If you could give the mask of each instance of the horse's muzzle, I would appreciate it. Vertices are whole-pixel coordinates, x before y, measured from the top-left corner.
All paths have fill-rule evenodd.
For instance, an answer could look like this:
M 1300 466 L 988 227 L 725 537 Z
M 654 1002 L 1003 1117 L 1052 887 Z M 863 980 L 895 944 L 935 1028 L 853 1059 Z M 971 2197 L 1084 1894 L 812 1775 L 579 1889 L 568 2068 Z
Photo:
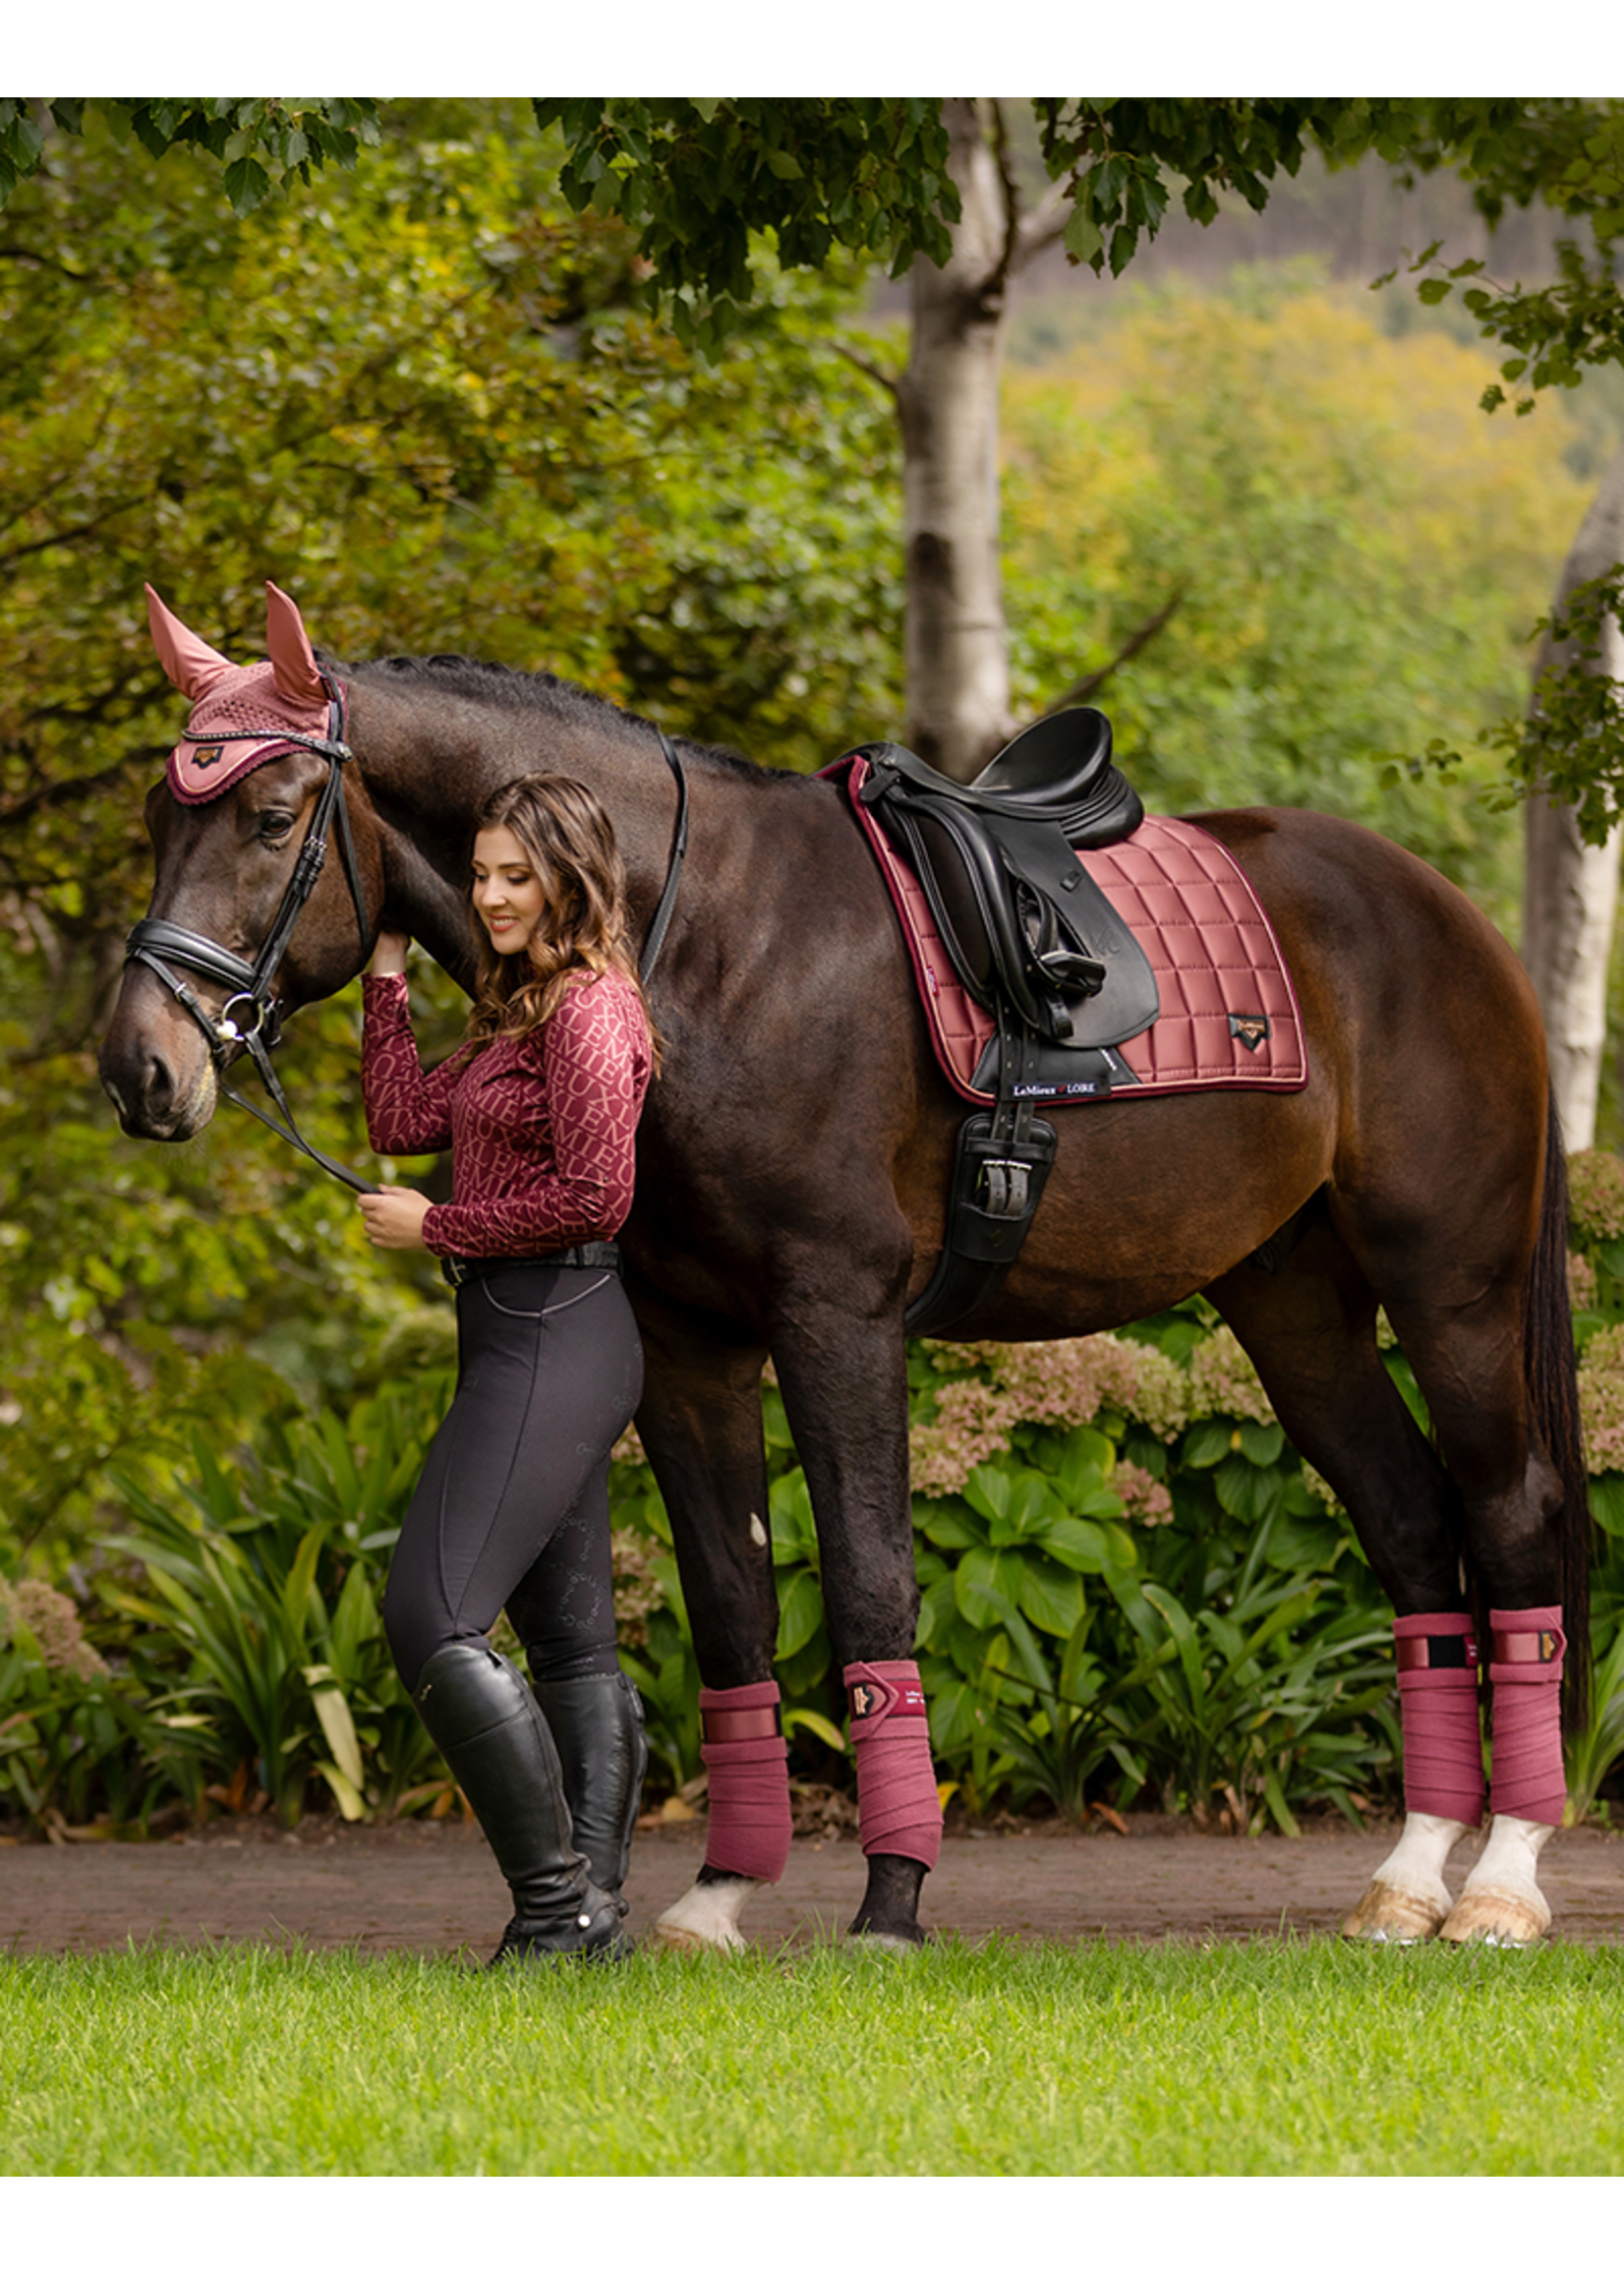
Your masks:
M 102 1086 L 117 1113 L 122 1132 L 130 1137 L 155 1141 L 184 1142 L 199 1134 L 212 1118 L 217 1102 L 216 1071 L 205 1049 L 192 1049 L 190 1036 L 177 1037 L 195 1064 L 184 1067 L 169 1050 L 140 1036 L 123 1039 L 116 1024 L 101 1052 L 98 1069 Z

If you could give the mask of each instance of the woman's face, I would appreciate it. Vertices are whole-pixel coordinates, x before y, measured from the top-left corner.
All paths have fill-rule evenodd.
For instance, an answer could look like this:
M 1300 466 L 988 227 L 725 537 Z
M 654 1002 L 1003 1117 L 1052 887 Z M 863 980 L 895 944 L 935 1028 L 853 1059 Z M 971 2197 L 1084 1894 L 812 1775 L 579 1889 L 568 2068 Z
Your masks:
M 504 957 L 525 952 L 548 911 L 544 888 L 522 844 L 510 830 L 502 826 L 480 830 L 476 838 L 473 858 L 473 904 L 490 936 L 494 953 Z

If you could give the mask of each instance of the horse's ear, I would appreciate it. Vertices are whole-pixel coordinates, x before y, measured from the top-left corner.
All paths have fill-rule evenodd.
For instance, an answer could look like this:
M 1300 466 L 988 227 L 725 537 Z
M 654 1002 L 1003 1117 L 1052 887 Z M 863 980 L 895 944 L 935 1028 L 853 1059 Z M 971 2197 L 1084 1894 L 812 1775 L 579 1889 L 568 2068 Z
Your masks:
M 325 691 L 297 604 L 268 580 L 266 586 L 267 649 L 274 671 L 276 688 L 285 699 L 301 703 L 323 700 Z
M 170 681 L 196 704 L 226 674 L 236 667 L 184 625 L 167 608 L 150 585 L 145 586 L 150 633 L 157 656 Z

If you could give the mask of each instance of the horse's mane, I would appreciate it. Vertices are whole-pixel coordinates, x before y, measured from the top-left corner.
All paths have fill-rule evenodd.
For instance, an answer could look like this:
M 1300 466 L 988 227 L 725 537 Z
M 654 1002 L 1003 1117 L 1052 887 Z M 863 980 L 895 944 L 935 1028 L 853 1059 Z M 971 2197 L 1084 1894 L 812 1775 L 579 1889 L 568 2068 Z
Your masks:
M 390 656 L 346 665 L 322 656 L 331 669 L 359 679 L 389 680 L 397 685 L 408 684 L 494 708 L 538 714 L 564 727 L 615 730 L 627 739 L 639 739 L 658 731 L 650 721 L 549 671 L 525 672 L 497 663 L 452 654 Z M 679 736 L 669 737 L 684 757 L 753 779 L 779 781 L 797 778 L 758 764 L 735 750 Z

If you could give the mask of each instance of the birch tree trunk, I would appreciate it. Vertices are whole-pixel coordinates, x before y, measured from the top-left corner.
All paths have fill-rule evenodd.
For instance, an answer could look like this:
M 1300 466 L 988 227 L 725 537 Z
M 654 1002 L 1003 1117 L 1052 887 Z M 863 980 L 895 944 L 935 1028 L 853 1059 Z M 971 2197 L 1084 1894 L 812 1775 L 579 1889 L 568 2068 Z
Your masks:
M 1005 195 L 979 102 L 962 98 L 944 103 L 953 151 L 951 166 L 963 203 L 953 257 L 944 268 L 916 259 L 911 271 L 910 358 L 898 387 L 903 445 L 905 588 L 904 642 L 909 746 L 958 781 L 971 779 L 1008 737 L 1012 722 L 999 544 L 999 388 L 1007 310 L 1004 247 L 1007 225 Z
M 1000 556 L 999 391 L 1010 283 L 1035 253 L 1059 235 L 1064 220 L 1053 196 L 1023 218 L 1003 146 L 1000 114 L 988 100 L 953 99 L 942 106 L 952 145 L 951 167 L 963 204 L 952 257 L 943 268 L 917 259 L 910 273 L 911 332 L 908 366 L 895 383 L 903 442 L 905 580 L 904 648 L 908 745 L 956 780 L 969 781 L 1014 732 Z
M 1605 1043 L 1608 970 L 1619 877 L 1619 832 L 1598 847 L 1583 844 L 1573 809 L 1536 796 L 1525 806 L 1525 875 L 1523 959 L 1536 986 L 1546 1029 L 1552 1079 L 1565 1146 L 1572 1152 L 1594 1144 L 1600 1072 Z M 1624 556 L 1624 457 L 1622 450 L 1611 463 L 1565 562 L 1555 598 L 1559 607 L 1579 583 L 1604 573 Z M 1604 624 L 1600 655 L 1590 668 L 1624 682 L 1624 633 L 1613 617 Z M 1564 662 L 1564 649 L 1546 634 L 1535 667 L 1536 683 L 1547 667 Z

